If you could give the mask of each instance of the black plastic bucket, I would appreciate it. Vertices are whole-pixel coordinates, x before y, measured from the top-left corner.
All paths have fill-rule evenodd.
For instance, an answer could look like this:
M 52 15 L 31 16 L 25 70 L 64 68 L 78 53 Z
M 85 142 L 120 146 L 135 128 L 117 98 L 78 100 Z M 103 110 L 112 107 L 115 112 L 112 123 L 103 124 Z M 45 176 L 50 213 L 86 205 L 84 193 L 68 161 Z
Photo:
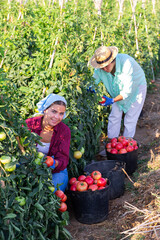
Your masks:
M 115 160 L 120 162 L 124 162 L 126 163 L 126 167 L 125 169 L 128 174 L 131 175 L 134 173 L 137 168 L 138 154 L 138 149 L 131 152 L 129 152 L 122 154 L 113 154 L 107 151 L 106 150 L 107 159 L 110 160 Z
M 75 216 L 75 217 L 80 223 L 87 224 L 92 224 L 99 223 L 107 219 L 108 214 L 109 202 L 109 196 L 110 182 L 109 185 L 105 188 L 100 190 L 92 191 L 90 190 L 82 192 L 78 192 L 70 191 L 69 189 L 69 192 L 71 199 Z
M 124 194 L 125 186 L 124 182 L 125 180 L 125 175 L 123 171 L 122 172 L 122 168 L 125 168 L 125 163 L 121 161 L 122 162 L 119 162 L 115 160 L 110 161 L 106 160 L 102 161 L 100 161 L 94 162 L 88 165 L 84 168 L 84 172 L 89 173 L 96 170 L 100 171 L 102 175 L 102 177 L 107 178 L 108 178 L 111 184 L 109 191 L 109 200 L 117 198 L 123 195 Z

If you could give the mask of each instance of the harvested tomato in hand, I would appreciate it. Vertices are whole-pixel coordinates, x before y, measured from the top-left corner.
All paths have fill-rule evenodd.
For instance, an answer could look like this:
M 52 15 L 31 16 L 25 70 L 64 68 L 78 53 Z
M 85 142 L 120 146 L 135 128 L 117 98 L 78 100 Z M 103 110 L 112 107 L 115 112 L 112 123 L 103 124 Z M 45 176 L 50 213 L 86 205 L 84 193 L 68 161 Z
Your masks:
M 46 156 L 46 160 L 45 163 L 46 163 L 48 167 L 52 166 L 54 162 L 53 158 L 50 156 Z
M 65 202 L 61 202 L 60 204 L 60 208 L 58 210 L 61 212 L 65 212 L 67 209 L 67 204 Z
M 101 104 L 102 104 L 106 102 L 106 99 L 103 97 L 101 98 L 104 99 L 100 102 L 98 103 Z

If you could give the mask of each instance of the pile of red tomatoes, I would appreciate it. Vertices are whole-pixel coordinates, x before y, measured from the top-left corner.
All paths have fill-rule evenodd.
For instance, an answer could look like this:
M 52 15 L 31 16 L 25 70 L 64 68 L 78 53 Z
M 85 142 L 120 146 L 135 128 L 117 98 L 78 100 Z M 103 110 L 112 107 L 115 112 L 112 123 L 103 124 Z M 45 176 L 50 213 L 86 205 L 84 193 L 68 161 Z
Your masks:
M 91 191 L 100 190 L 106 188 L 108 185 L 108 180 L 107 178 L 103 178 L 101 172 L 99 171 L 94 171 L 89 175 L 80 175 L 78 178 L 74 177 L 73 177 L 69 180 L 70 188 L 71 191 L 77 191 L 81 192 L 91 190 Z
M 109 152 L 113 154 L 123 154 L 129 152 L 131 152 L 137 149 L 138 149 L 137 141 L 132 138 L 128 138 L 127 140 L 124 136 L 120 136 L 117 138 L 113 138 L 112 137 L 111 142 L 110 142 L 106 144 L 106 148 L 107 152 Z
M 57 190 L 55 193 L 55 194 L 59 199 L 60 197 L 60 208 L 58 210 L 61 212 L 65 212 L 67 209 L 67 204 L 65 203 L 67 199 L 67 197 L 65 193 L 61 190 Z

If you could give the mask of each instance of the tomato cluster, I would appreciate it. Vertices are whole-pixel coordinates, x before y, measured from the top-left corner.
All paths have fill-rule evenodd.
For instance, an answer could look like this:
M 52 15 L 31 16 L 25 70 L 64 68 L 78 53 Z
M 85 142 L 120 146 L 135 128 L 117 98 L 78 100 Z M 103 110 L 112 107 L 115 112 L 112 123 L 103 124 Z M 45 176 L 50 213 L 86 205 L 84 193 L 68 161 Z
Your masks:
M 65 203 L 67 199 L 67 195 L 61 190 L 56 190 L 55 195 L 60 198 L 60 208 L 58 210 L 61 212 L 65 212 L 67 209 L 67 204 Z
M 74 177 L 73 177 L 69 180 L 70 188 L 71 191 L 77 191 L 81 192 L 89 190 L 93 191 L 98 190 L 100 190 L 106 188 L 108 185 L 108 180 L 107 178 L 103 178 L 101 172 L 96 170 L 97 171 L 93 171 L 90 175 L 80 175 L 78 178 Z
M 110 142 L 106 144 L 106 148 L 107 152 L 109 152 L 113 154 L 123 154 L 129 152 L 131 152 L 137 149 L 138 149 L 137 141 L 132 138 L 128 138 L 127 140 L 124 136 L 120 136 L 117 138 L 113 138 L 112 137 L 111 142 Z

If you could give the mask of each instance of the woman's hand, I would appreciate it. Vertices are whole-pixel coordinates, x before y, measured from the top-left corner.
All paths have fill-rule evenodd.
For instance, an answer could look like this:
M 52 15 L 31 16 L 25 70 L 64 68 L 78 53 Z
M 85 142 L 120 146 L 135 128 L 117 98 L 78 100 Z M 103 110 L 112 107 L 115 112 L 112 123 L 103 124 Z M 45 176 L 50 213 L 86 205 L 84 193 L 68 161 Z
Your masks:
M 106 97 L 108 96 L 103 96 L 102 99 L 103 97 L 103 101 L 99 102 L 101 106 L 106 106 L 110 105 L 114 103 L 114 99 L 112 98 Z

